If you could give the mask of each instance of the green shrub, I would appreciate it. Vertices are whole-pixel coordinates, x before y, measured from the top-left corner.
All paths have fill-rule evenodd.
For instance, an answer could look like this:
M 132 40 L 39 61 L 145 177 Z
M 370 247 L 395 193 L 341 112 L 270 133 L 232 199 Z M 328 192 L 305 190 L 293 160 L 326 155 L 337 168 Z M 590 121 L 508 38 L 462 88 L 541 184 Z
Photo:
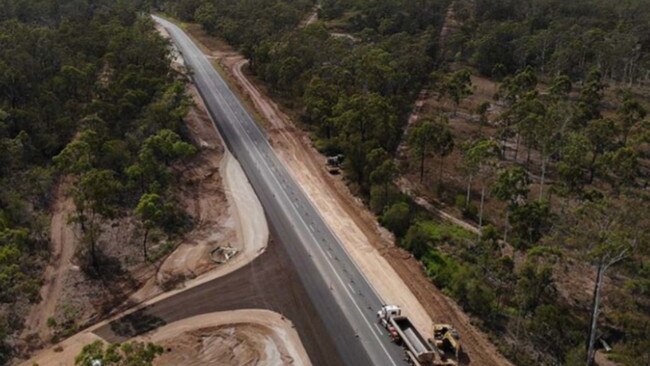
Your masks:
M 472 240 L 475 235 L 467 231 L 454 225 L 429 221 L 418 221 L 409 228 L 401 243 L 402 247 L 410 251 L 415 257 L 419 259 L 429 252 L 431 248 L 443 243 L 459 244 L 467 240 Z
M 462 212 L 462 214 L 463 218 L 473 220 L 477 220 L 478 218 L 478 209 L 474 204 L 470 203 L 469 205 L 463 207 Z
M 370 200 L 369 204 L 371 209 L 375 214 L 379 215 L 388 207 L 394 204 L 401 202 L 406 202 L 406 200 L 400 192 L 396 190 L 394 186 L 389 186 L 387 193 L 385 185 L 372 185 L 370 191 Z
M 411 217 L 410 206 L 404 202 L 398 202 L 389 207 L 382 216 L 381 221 L 383 225 L 398 237 L 404 236 L 409 228 Z
M 496 302 L 496 295 L 492 288 L 485 283 L 482 279 L 476 278 L 472 278 L 472 279 L 458 285 L 465 286 L 465 296 L 464 303 L 468 310 L 482 318 L 486 318 L 494 315 L 494 311 Z
M 47 320 L 47 325 L 49 328 L 53 328 L 57 326 L 57 322 L 56 321 L 53 317 L 49 317 Z
M 426 232 L 425 232 L 422 227 L 419 223 L 411 226 L 408 230 L 405 237 L 401 242 L 402 246 L 413 254 L 416 258 L 420 259 L 430 248 L 430 239 Z
M 454 259 L 442 253 L 435 249 L 430 249 L 423 259 L 428 275 L 437 286 L 444 288 L 449 288 L 449 290 L 453 292 L 452 285 L 455 279 L 458 275 L 458 273 L 462 272 L 461 265 Z
M 475 271 L 470 267 L 457 261 L 452 257 L 439 252 L 435 249 L 430 249 L 422 260 L 424 262 L 428 275 L 436 285 L 442 288 L 459 302 L 463 307 L 477 315 L 485 317 L 493 314 L 496 307 L 496 295 L 493 289 L 479 276 L 477 276 Z
M 455 207 L 456 207 L 462 210 L 465 205 L 466 200 L 466 196 L 461 194 L 459 194 L 455 196 Z
M 565 366 L 582 366 L 585 364 L 586 356 L 586 350 L 584 345 L 580 345 L 567 352 Z
M 451 224 L 435 222 L 436 221 L 425 221 L 420 223 L 425 231 L 433 242 L 449 241 L 456 242 L 461 242 L 465 240 L 470 240 L 474 239 L 475 235 L 468 231 L 458 226 Z

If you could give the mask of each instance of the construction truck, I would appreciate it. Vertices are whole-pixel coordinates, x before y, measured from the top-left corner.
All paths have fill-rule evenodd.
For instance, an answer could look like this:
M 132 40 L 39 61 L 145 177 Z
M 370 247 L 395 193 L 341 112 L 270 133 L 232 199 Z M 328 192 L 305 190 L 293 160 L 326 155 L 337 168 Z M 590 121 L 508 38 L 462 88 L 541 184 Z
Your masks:
M 395 305 L 384 305 L 377 313 L 377 317 L 380 324 L 388 331 L 390 336 L 393 341 L 404 346 L 406 355 L 409 363 L 415 366 L 458 366 L 457 360 L 459 345 L 457 333 L 452 327 L 445 325 L 434 325 L 434 329 L 439 329 L 439 332 L 434 331 L 433 339 L 427 340 L 419 333 L 415 327 L 407 317 L 402 315 L 400 307 Z

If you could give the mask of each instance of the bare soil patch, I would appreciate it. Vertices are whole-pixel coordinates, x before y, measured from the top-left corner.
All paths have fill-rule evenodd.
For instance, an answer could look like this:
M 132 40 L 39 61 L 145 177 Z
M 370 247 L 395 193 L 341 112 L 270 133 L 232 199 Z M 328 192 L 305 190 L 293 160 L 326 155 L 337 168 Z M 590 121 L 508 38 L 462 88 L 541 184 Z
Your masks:
M 155 361 L 155 365 L 182 365 L 186 366 L 215 365 L 233 366 L 244 365 L 309 365 L 310 362 L 291 323 L 277 313 L 261 310 L 242 310 L 229 312 L 206 314 L 177 322 L 161 328 L 150 335 L 142 336 L 142 340 L 153 341 L 164 347 L 165 353 Z
M 292 323 L 280 314 L 267 310 L 249 309 L 208 313 L 173 322 L 141 336 L 135 337 L 131 341 L 153 342 L 162 346 L 165 352 L 155 360 L 154 365 L 184 366 L 223 365 L 312 365 Z M 69 366 L 74 364 L 74 358 L 81 350 L 83 346 L 101 338 L 87 330 L 63 341 L 59 347 L 52 347 L 23 365 L 31 365 L 35 362 L 42 366 Z
M 42 339 L 46 339 L 49 333 L 47 325 L 48 317 L 54 314 L 58 300 L 61 295 L 64 275 L 73 267 L 72 260 L 75 249 L 75 230 L 68 222 L 69 215 L 74 211 L 74 204 L 71 199 L 64 194 L 70 186 L 70 181 L 65 179 L 56 186 L 53 195 L 52 215 L 50 224 L 51 242 L 51 261 L 46 267 L 43 278 L 44 283 L 40 291 L 41 301 L 33 307 L 25 321 L 25 327 L 22 335 L 37 335 Z

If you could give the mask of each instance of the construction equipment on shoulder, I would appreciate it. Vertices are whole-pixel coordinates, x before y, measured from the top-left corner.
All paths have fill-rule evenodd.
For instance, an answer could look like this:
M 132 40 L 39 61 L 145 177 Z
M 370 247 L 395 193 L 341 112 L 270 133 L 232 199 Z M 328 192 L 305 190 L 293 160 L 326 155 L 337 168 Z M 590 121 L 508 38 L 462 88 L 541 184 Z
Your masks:
M 412 323 L 406 316 L 402 315 L 401 308 L 395 305 L 384 305 L 377 313 L 377 317 L 379 322 L 389 333 L 392 340 L 396 343 L 404 345 L 406 354 L 410 364 L 417 366 L 458 366 L 458 353 L 460 349 L 458 332 L 451 326 L 444 324 L 434 324 L 434 332 L 433 339 L 426 340 L 418 331 Z

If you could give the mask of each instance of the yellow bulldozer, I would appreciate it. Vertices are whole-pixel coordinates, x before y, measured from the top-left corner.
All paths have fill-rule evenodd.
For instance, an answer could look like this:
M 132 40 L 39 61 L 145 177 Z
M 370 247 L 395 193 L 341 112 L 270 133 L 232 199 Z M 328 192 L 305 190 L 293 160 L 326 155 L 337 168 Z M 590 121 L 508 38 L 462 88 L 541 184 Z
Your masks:
M 457 330 L 448 324 L 434 324 L 433 338 L 431 339 L 431 343 L 435 346 L 439 353 L 441 358 L 446 362 L 445 365 L 458 365 L 459 354 L 461 349 L 460 342 L 460 336 Z

